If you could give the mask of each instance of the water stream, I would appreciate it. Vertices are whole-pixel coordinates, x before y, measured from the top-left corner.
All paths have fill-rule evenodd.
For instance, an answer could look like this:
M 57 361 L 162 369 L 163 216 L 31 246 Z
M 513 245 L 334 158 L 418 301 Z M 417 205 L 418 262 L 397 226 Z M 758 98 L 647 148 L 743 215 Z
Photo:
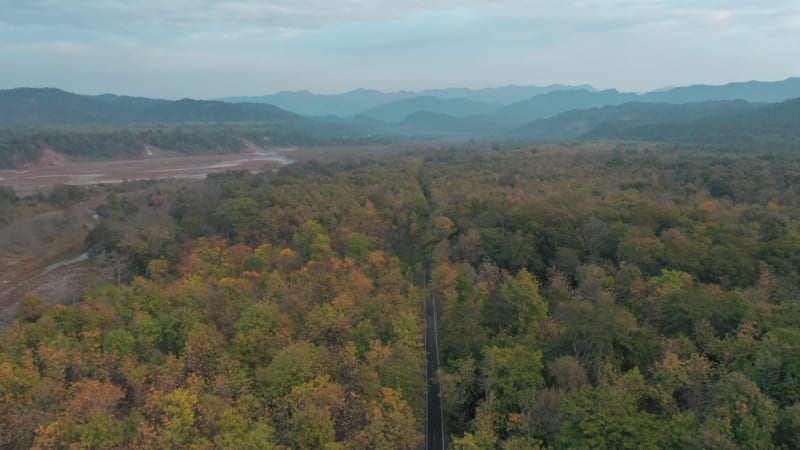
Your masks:
M 284 155 L 276 152 L 269 151 L 267 152 L 263 152 L 258 155 L 265 160 L 276 160 L 280 161 L 282 165 L 286 165 L 291 164 L 294 162 L 293 160 L 288 158 Z
M 88 253 L 83 253 L 79 255 L 70 259 L 58 262 L 47 267 L 42 273 L 42 275 L 49 273 L 61 267 L 62 267 L 82 262 L 88 259 L 89 257 Z

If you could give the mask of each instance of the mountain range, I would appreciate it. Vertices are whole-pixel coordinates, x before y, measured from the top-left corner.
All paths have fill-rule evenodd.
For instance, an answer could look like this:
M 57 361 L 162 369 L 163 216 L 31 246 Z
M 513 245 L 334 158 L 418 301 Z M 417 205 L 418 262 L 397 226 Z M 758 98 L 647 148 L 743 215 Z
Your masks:
M 668 140 L 696 138 L 699 134 L 719 140 L 743 130 L 776 136 L 792 136 L 800 122 L 800 112 L 796 103 L 785 101 L 800 97 L 800 77 L 781 81 L 732 83 L 719 86 L 696 85 L 640 94 L 598 89 L 584 86 L 510 87 L 483 90 L 449 89 L 434 91 L 383 93 L 376 91 L 362 90 L 331 96 L 303 93 L 278 93 L 267 98 L 284 99 L 284 105 L 305 98 L 307 110 L 321 111 L 327 107 L 340 113 L 321 116 L 305 115 L 268 103 L 184 99 L 175 101 L 108 94 L 93 96 L 75 94 L 52 88 L 20 88 L 0 91 L 0 126 L 86 125 L 217 124 L 251 123 L 278 126 L 283 133 L 353 138 L 377 136 L 400 137 L 478 137 L 547 140 L 580 139 L 631 139 Z M 519 101 L 511 101 L 527 94 L 536 94 Z
M 577 86 L 554 85 L 541 87 L 533 86 L 510 86 L 499 88 L 475 90 L 457 88 L 414 92 L 406 91 L 385 93 L 377 91 L 362 89 L 335 95 L 321 95 L 308 92 L 285 92 L 257 97 L 241 97 L 222 99 L 227 102 L 269 103 L 298 114 L 309 116 L 332 116 L 347 117 L 362 116 L 389 122 L 401 122 L 408 116 L 417 112 L 424 111 L 461 117 L 472 115 L 488 115 L 512 128 L 533 120 L 552 116 L 566 111 L 635 102 L 650 103 L 694 103 L 725 100 L 741 100 L 757 103 L 773 103 L 800 96 L 800 77 L 773 82 L 753 81 L 731 83 L 717 86 L 707 85 L 695 85 L 643 93 L 629 93 L 616 90 L 597 90 L 587 85 Z
M 285 91 L 267 95 L 223 98 L 222 101 L 234 103 L 268 103 L 296 113 L 308 116 L 334 116 L 347 117 L 354 116 L 381 105 L 422 97 L 434 97 L 440 99 L 461 99 L 490 104 L 506 105 L 554 91 L 578 89 L 593 90 L 592 86 L 584 85 L 574 86 L 555 84 L 547 86 L 510 86 L 482 89 L 453 88 L 416 91 L 381 92 L 376 90 L 359 89 L 339 94 L 317 94 L 306 91 Z

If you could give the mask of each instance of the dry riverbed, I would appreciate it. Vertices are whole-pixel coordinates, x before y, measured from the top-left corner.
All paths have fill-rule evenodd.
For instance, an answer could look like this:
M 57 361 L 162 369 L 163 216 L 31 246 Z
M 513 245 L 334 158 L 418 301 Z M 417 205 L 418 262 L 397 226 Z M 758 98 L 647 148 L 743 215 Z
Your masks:
M 46 191 L 58 184 L 77 185 L 91 185 L 117 183 L 127 180 L 156 179 L 201 179 L 210 173 L 224 172 L 228 170 L 243 170 L 258 171 L 275 169 L 291 161 L 287 149 L 281 150 L 235 154 L 157 157 L 143 159 L 81 162 L 60 162 L 56 164 L 15 170 L 0 170 L 0 186 L 11 186 L 20 197 L 32 194 L 40 190 Z

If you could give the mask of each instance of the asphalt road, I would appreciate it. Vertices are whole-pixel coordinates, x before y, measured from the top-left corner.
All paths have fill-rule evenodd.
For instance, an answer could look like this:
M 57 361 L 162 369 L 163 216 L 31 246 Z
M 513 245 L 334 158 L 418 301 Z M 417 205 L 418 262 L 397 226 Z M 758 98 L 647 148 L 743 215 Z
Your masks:
M 441 405 L 440 388 L 436 374 L 439 367 L 438 342 L 435 302 L 434 295 L 428 295 L 425 304 L 425 344 L 427 356 L 426 368 L 427 386 L 427 408 L 425 437 L 427 450 L 445 450 L 443 424 L 443 418 Z

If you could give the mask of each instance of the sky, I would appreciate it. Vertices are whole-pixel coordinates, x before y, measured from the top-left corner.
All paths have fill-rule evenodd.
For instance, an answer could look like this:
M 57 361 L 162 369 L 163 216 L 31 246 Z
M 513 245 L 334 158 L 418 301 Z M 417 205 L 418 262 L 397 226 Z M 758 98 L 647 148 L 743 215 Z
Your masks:
M 261 95 L 284 90 L 308 90 L 320 93 L 338 93 L 362 87 L 387 91 L 453 87 L 485 88 L 509 85 L 590 84 L 596 87 L 638 92 L 673 86 L 755 80 L 778 80 L 800 75 L 800 0 L 743 1 L 739 0 L 396 0 L 0 0 L 0 89 L 19 87 L 54 87 L 85 94 L 113 93 L 164 98 L 215 98 L 240 95 Z

